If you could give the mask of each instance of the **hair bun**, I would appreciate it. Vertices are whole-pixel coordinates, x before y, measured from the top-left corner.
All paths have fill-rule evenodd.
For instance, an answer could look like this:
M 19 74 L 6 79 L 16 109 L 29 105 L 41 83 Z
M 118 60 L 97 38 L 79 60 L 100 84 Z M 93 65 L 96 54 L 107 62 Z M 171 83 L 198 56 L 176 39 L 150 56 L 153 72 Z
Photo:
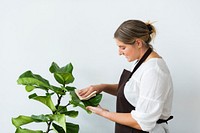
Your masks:
M 147 24 L 147 27 L 150 32 L 151 35 L 153 29 L 151 25 L 152 24 Z

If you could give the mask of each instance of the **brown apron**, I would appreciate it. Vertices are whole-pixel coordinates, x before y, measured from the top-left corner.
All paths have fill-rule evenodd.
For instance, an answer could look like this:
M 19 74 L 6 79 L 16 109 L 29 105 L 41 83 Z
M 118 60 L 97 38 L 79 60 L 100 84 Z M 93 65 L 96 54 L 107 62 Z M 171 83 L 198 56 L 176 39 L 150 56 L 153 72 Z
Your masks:
M 135 107 L 130 104 L 126 99 L 124 95 L 124 87 L 127 81 L 129 80 L 132 75 L 146 59 L 152 51 L 150 47 L 141 59 L 137 64 L 132 72 L 125 70 L 123 72 L 120 78 L 120 80 L 118 86 L 117 99 L 116 112 L 121 113 L 129 113 L 133 110 L 135 110 Z M 118 123 L 116 123 L 115 126 L 115 133 L 148 133 L 148 132 L 140 130 L 135 129 L 124 125 L 122 125 Z M 169 120 L 158 120 L 157 123 L 161 123 L 166 122 Z M 171 117 L 170 118 L 171 120 Z
M 126 83 L 129 78 L 129 77 L 131 73 L 130 71 L 124 70 L 122 74 L 120 79 L 118 91 L 117 96 L 117 109 L 116 109 L 118 113 L 129 113 L 133 110 L 135 110 L 135 107 L 130 104 L 126 99 L 124 95 L 124 88 L 125 84 L 123 83 Z M 116 123 L 115 126 L 115 133 L 149 133 L 144 131 L 139 130 L 123 125 L 122 125 L 118 123 Z

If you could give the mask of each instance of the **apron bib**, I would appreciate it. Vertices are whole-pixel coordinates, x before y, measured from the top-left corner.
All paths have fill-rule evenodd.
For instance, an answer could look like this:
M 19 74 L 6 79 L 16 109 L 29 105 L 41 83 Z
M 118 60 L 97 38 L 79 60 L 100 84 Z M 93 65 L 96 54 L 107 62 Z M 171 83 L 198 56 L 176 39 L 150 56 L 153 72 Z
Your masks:
M 124 87 L 126 83 L 131 77 L 133 74 L 146 59 L 150 54 L 151 54 L 152 50 L 150 47 L 145 53 L 141 59 L 139 61 L 134 68 L 132 72 L 130 72 L 126 70 L 124 70 L 120 78 L 119 84 L 118 84 L 117 101 L 116 108 L 117 106 L 116 111 L 119 113 L 129 113 L 133 110 L 135 110 L 135 107 L 130 104 L 126 99 L 124 95 Z M 116 123 L 115 128 L 115 133 L 149 133 L 141 130 L 139 130 L 135 129 L 124 125 L 122 125 L 118 123 Z
M 117 100 L 116 111 L 119 113 L 129 113 L 133 110 L 135 110 L 135 107 L 130 104 L 126 99 L 124 95 L 124 88 L 125 84 L 128 80 L 131 74 L 131 72 L 126 70 L 124 70 L 121 76 L 118 87 Z M 124 125 L 122 125 L 118 123 L 116 123 L 115 126 L 115 133 L 149 133 L 141 130 L 139 130 L 135 129 Z

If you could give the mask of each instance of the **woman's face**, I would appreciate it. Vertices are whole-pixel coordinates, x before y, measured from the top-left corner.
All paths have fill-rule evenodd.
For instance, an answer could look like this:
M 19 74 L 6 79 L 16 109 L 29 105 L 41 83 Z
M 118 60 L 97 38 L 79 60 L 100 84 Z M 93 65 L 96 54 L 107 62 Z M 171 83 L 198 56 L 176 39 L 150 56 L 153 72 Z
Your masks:
M 116 39 L 115 39 L 119 49 L 119 55 L 124 55 L 126 58 L 128 62 L 134 61 L 135 60 L 139 58 L 139 53 L 138 48 L 136 44 L 130 45 L 131 44 L 126 44 Z

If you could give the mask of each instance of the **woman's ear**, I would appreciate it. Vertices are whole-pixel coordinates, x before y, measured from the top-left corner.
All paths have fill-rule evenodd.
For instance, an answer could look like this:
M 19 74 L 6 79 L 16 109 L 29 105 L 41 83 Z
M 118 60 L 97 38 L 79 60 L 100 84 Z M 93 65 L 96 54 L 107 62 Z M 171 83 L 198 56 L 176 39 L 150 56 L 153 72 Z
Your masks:
M 136 45 L 138 49 L 142 48 L 143 44 L 143 41 L 141 39 L 137 39 L 135 40 L 136 44 Z

